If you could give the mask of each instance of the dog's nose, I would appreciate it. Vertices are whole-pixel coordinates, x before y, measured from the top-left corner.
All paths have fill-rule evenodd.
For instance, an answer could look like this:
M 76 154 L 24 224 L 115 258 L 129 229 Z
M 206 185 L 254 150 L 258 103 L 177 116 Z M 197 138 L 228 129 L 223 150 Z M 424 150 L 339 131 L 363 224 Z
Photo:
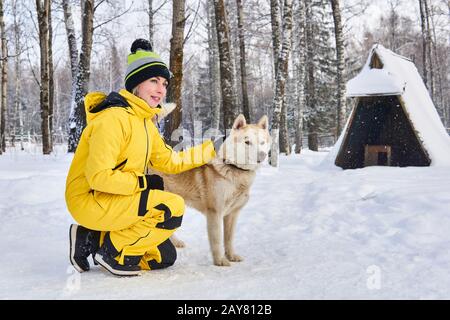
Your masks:
M 257 156 L 257 162 L 260 163 L 264 161 L 267 155 L 265 152 L 259 152 Z

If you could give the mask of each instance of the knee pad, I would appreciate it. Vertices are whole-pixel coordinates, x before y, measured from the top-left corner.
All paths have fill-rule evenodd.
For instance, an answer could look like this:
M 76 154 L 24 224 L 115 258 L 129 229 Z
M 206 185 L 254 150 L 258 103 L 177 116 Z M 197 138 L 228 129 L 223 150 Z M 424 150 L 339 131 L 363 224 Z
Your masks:
M 161 256 L 161 262 L 159 263 L 154 260 L 147 261 L 149 266 L 152 270 L 166 268 L 173 265 L 175 262 L 177 258 L 177 254 L 175 246 L 174 246 L 170 240 L 171 239 L 167 239 L 166 241 L 157 246 Z

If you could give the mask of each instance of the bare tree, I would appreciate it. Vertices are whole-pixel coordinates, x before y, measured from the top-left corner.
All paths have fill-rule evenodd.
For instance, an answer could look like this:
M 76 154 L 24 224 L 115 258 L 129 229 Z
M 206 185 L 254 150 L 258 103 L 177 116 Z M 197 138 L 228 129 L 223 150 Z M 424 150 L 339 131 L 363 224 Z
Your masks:
M 148 0 L 148 9 L 149 27 L 149 39 L 148 39 L 153 49 L 154 27 L 154 19 L 153 4 L 153 0 Z
M 270 20 L 272 27 L 272 42 L 274 73 L 274 77 L 275 83 L 277 80 L 277 73 L 279 70 L 278 65 L 280 54 L 281 47 L 282 27 L 281 20 L 282 14 L 282 10 L 280 6 L 280 0 L 270 0 Z M 281 110 L 279 130 L 279 142 L 278 147 L 279 151 L 284 153 L 289 154 L 290 152 L 289 136 L 287 128 L 287 104 L 283 102 L 281 105 Z M 287 97 L 283 97 L 284 102 Z
M 22 38 L 21 20 L 18 11 L 18 7 L 17 0 L 14 0 L 12 10 L 13 15 L 14 33 L 14 41 L 15 51 L 14 66 L 15 76 L 14 81 L 15 85 L 14 98 L 14 113 L 16 117 L 14 120 L 13 129 L 14 135 L 18 132 L 20 139 L 21 150 L 24 150 L 23 141 L 24 128 L 22 107 L 21 106 L 21 80 L 20 82 L 21 74 L 21 67 L 20 60 L 22 48 L 21 36 Z
M 433 45 L 432 30 L 431 22 L 430 11 L 427 0 L 419 0 L 419 7 L 421 24 L 422 46 L 422 67 L 424 80 L 425 84 L 429 90 L 431 96 L 434 101 L 435 98 L 435 78 L 433 56 Z
M 90 79 L 90 73 L 91 57 L 93 42 L 93 35 L 95 30 L 111 22 L 120 17 L 129 11 L 131 7 L 116 15 L 94 25 L 94 18 L 95 12 L 102 3 L 109 3 L 102 0 L 95 4 L 95 0 L 81 0 L 81 31 L 82 33 L 81 50 L 78 58 L 75 50 L 76 46 L 73 28 L 73 22 L 68 21 L 65 9 L 66 30 L 69 42 L 69 46 L 72 72 L 74 71 L 73 64 L 77 56 L 77 62 L 75 72 L 75 80 L 72 80 L 74 85 L 74 93 L 69 119 L 69 129 L 68 152 L 75 152 L 83 130 L 86 125 L 86 117 L 84 105 L 84 97 L 87 93 Z
M 425 17 L 425 13 L 424 0 L 419 0 L 420 17 L 421 23 L 422 46 L 422 67 L 423 77 L 425 85 L 426 86 L 428 87 L 427 63 L 427 43 L 428 45 L 427 36 L 427 25 Z
M 218 44 L 220 67 L 221 86 L 222 106 L 224 114 L 224 130 L 232 128 L 232 125 L 236 116 L 235 111 L 236 110 L 235 99 L 236 95 L 234 85 L 234 74 L 233 61 L 231 57 L 229 27 L 225 7 L 224 0 L 214 0 L 214 4 L 216 25 Z
M 344 48 L 343 29 L 342 31 L 341 12 L 339 2 L 339 0 L 330 0 L 332 9 L 334 23 L 335 37 L 336 48 L 337 68 L 337 86 L 338 90 L 337 113 L 337 121 L 336 136 L 339 136 L 342 130 L 345 125 L 346 115 L 346 105 L 345 88 L 346 82 L 344 78 L 344 69 L 345 65 Z
M 308 107 L 310 113 L 308 121 L 308 148 L 313 151 L 318 151 L 318 133 L 319 127 L 316 112 L 316 104 L 315 73 L 316 70 L 314 61 L 315 57 L 314 50 L 315 41 L 314 34 L 314 25 L 312 19 L 313 14 L 312 11 L 312 0 L 305 0 L 305 16 L 307 17 L 306 24 L 306 35 L 307 79 L 308 77 L 307 86 L 307 94 L 306 98 Z
M 437 68 L 435 74 L 435 102 L 438 106 L 438 110 L 442 116 L 444 125 L 448 126 L 447 122 L 448 120 L 448 112 L 445 101 L 444 92 L 444 86 L 446 82 L 444 79 L 446 78 L 445 68 Z M 444 56 L 446 56 L 445 53 L 441 55 L 437 52 L 439 52 L 438 40 L 436 34 L 436 30 L 435 17 L 439 11 L 435 13 L 436 7 L 436 3 L 430 7 L 431 13 L 430 20 L 433 37 L 432 38 L 433 56 L 435 65 L 442 65 L 443 60 L 445 60 Z M 447 4 L 450 6 L 450 3 Z
M 270 162 L 272 166 L 277 167 L 278 165 L 279 143 L 279 137 L 280 119 L 285 92 L 286 80 L 288 76 L 288 69 L 289 53 L 291 49 L 291 38 L 293 14 L 292 13 L 292 0 L 284 0 L 283 13 L 283 24 L 282 31 L 283 37 L 280 54 L 278 58 L 276 77 L 276 88 L 273 103 L 272 132 L 272 136 L 271 157 Z M 280 5 L 272 1 L 270 5 Z
M 1 104 L 0 111 L 0 153 L 5 152 L 6 146 L 5 130 L 6 128 L 6 107 L 7 101 L 6 97 L 7 89 L 7 65 L 8 57 L 6 37 L 3 6 L 3 0 L 0 0 L 0 26 L 1 48 L 1 60 L 0 58 L 1 66 L 1 73 L 0 106 Z
M 274 80 L 277 81 L 277 73 L 279 70 L 278 66 L 281 46 L 282 31 L 281 18 L 282 15 L 280 5 L 280 0 L 270 0 L 271 12 L 272 40 L 273 49 L 274 71 Z M 283 100 L 281 105 L 281 109 L 279 131 L 279 143 L 278 148 L 281 153 L 290 154 L 291 150 L 290 149 L 289 136 L 287 126 L 287 105 L 285 102 L 286 98 L 284 95 Z M 282 35 L 286 36 L 285 34 Z
M 147 12 L 149 24 L 148 23 L 149 31 L 149 40 L 151 44 L 152 48 L 154 48 L 154 17 L 157 12 L 168 2 L 168 0 L 164 0 L 155 10 L 153 7 L 154 0 L 148 0 L 148 8 Z
M 242 97 L 242 101 L 243 113 L 248 122 L 252 121 L 250 115 L 251 115 L 248 96 L 247 74 L 246 61 L 245 39 L 244 36 L 244 12 L 242 2 L 242 0 L 236 0 L 237 9 L 238 27 L 238 32 L 240 55 L 240 63 L 241 81 Z
M 214 129 L 219 130 L 220 124 L 221 112 L 221 96 L 220 92 L 221 88 L 220 83 L 220 69 L 218 47 L 217 35 L 215 17 L 214 11 L 214 7 L 210 1 L 206 1 L 206 6 L 208 21 L 208 51 L 209 73 L 211 81 L 209 81 L 210 90 L 211 94 L 211 104 L 212 114 L 211 127 Z
M 398 8 L 400 5 L 399 0 L 389 0 L 390 11 L 388 17 L 388 21 L 387 21 L 389 28 L 390 33 L 389 38 L 389 46 L 391 50 L 396 51 L 399 47 L 399 38 L 400 38 L 398 25 L 399 26 L 400 17 L 398 13 Z
M 184 37 L 185 21 L 186 23 L 185 12 L 185 0 L 180 0 L 178 1 L 173 1 L 172 37 L 170 41 L 171 45 L 170 54 L 170 69 L 173 74 L 173 79 L 171 79 L 171 83 L 167 95 L 167 100 L 176 103 L 176 109 L 166 118 L 164 128 L 164 135 L 167 141 L 171 144 L 176 143 L 171 140 L 172 133 L 179 127 L 182 121 L 182 101 L 181 97 L 183 74 L 183 59 Z
M 68 0 L 62 0 L 62 4 L 64 16 L 64 21 L 66 32 L 69 51 L 69 57 L 71 73 L 71 96 L 72 98 L 70 104 L 69 131 L 68 152 L 75 152 L 78 142 L 77 142 L 81 133 L 77 133 L 77 124 L 76 117 L 82 116 L 82 112 L 76 107 L 75 103 L 75 95 L 77 88 L 77 80 L 78 58 L 78 52 L 76 36 L 71 6 Z M 79 125 L 83 125 L 83 121 L 78 121 Z
M 286 93 L 283 98 L 282 107 L 280 116 L 279 147 L 279 152 L 288 155 L 291 153 L 291 147 L 289 138 L 288 125 L 287 105 L 286 101 L 287 97 Z M 286 81 L 290 80 L 286 77 Z
M 296 87 L 297 103 L 295 117 L 295 153 L 301 153 L 303 136 L 303 111 L 305 107 L 305 78 L 306 70 L 305 66 L 306 58 L 306 49 L 305 18 L 305 5 L 304 1 L 298 1 L 297 12 L 297 25 L 298 31 L 296 32 L 297 38 L 295 42 L 297 44 L 296 57 L 296 63 L 295 67 L 296 73 Z
M 53 36 L 52 17 L 51 0 L 50 2 L 48 14 L 48 62 L 49 84 L 49 116 L 48 114 L 49 122 L 49 137 L 51 148 L 53 150 L 53 140 L 54 106 L 54 75 L 53 52 Z
M 423 0 L 424 9 L 425 9 L 426 32 L 427 52 L 429 71 L 429 87 L 431 96 L 434 101 L 435 95 L 435 84 L 433 56 L 432 49 L 433 51 L 433 44 L 430 17 L 430 12 L 428 2 L 427 0 Z
M 280 0 L 270 0 L 271 23 L 272 29 L 272 39 L 273 55 L 275 75 L 276 80 L 276 73 L 278 70 L 278 58 L 280 54 L 281 44 L 281 15 Z
M 86 124 L 84 102 L 84 97 L 88 90 L 88 86 L 90 75 L 90 63 L 92 47 L 94 26 L 93 22 L 95 6 L 94 0 L 82 0 L 82 42 L 80 55 L 78 61 L 74 83 L 75 84 L 74 101 L 72 105 L 71 114 L 69 120 L 69 129 L 70 127 L 68 146 L 68 152 L 75 152 L 82 132 Z M 71 59 L 73 56 L 73 52 L 71 52 Z
M 41 117 L 41 126 L 43 150 L 43 154 L 50 154 L 52 150 L 51 137 L 50 113 L 49 92 L 49 46 L 50 42 L 49 37 L 49 22 L 50 0 L 36 0 L 36 7 L 38 19 L 39 33 L 40 57 L 40 95 Z
M 69 58 L 71 70 L 73 95 L 74 97 L 75 87 L 75 83 L 77 70 L 78 60 L 78 53 L 76 36 L 74 24 L 71 7 L 69 1 L 70 0 L 62 0 L 62 3 L 64 15 L 64 19 L 66 31 L 68 45 L 69 51 Z

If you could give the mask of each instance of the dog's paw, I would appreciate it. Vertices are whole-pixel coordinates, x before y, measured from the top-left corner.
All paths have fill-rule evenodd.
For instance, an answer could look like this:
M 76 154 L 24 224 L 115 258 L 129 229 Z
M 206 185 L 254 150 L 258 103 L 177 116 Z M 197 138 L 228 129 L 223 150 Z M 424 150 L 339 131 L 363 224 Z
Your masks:
M 221 257 L 223 258 L 214 259 L 214 265 L 219 266 L 231 266 L 231 264 L 229 260 L 225 257 Z
M 229 261 L 234 262 L 240 262 L 244 260 L 242 257 L 236 254 L 228 254 L 227 252 L 226 256 Z
M 185 244 L 182 240 L 178 240 L 174 243 L 173 243 L 176 248 L 185 248 L 186 246 Z
M 181 240 L 175 237 L 176 236 L 172 236 L 171 235 L 170 240 L 175 247 L 178 248 L 184 248 L 186 247 L 185 243 Z

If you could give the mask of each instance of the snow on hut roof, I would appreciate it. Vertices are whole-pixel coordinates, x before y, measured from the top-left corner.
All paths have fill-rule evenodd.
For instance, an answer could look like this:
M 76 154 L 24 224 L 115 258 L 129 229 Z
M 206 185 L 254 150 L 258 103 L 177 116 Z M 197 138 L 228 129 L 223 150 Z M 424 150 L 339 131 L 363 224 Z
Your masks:
M 384 69 L 364 69 L 361 73 L 347 83 L 347 96 L 349 97 L 381 95 L 398 95 L 403 93 L 404 84 L 400 79 L 390 72 Z
M 405 78 L 403 73 L 398 71 L 394 67 L 398 61 L 392 61 L 395 60 L 402 60 L 402 62 L 410 63 L 415 69 L 415 67 L 409 59 L 398 55 L 378 44 L 375 44 L 372 48 L 369 56 L 365 64 L 359 74 L 354 78 L 347 82 L 347 96 L 349 97 L 381 95 L 399 95 L 404 92 L 407 81 Z
M 359 74 L 347 83 L 348 96 L 399 95 L 403 103 L 404 109 L 415 130 L 420 141 L 427 152 L 431 160 L 431 165 L 441 165 L 450 166 L 450 137 L 447 133 L 443 125 L 426 87 L 416 67 L 412 61 L 389 50 L 379 44 L 375 44 L 372 48 L 366 63 Z M 339 150 L 345 134 L 349 125 L 350 117 L 340 137 L 327 158 L 333 157 L 333 163 Z

